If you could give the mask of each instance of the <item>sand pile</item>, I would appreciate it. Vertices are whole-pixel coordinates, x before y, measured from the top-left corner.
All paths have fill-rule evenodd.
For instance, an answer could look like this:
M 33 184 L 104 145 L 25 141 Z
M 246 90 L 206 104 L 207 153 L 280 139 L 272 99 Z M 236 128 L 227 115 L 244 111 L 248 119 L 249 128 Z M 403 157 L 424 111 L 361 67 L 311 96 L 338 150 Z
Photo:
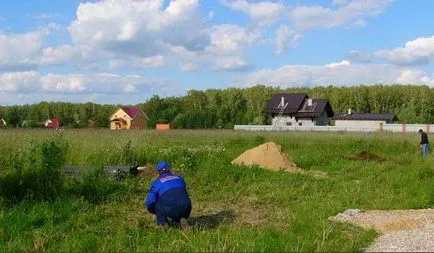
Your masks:
M 296 172 L 301 171 L 292 160 L 292 159 L 282 152 L 281 146 L 273 142 L 268 142 L 266 143 L 246 151 L 238 157 L 231 162 L 234 164 L 248 166 L 252 166 L 256 165 L 260 167 L 274 171 L 278 171 L 282 170 L 292 172 Z

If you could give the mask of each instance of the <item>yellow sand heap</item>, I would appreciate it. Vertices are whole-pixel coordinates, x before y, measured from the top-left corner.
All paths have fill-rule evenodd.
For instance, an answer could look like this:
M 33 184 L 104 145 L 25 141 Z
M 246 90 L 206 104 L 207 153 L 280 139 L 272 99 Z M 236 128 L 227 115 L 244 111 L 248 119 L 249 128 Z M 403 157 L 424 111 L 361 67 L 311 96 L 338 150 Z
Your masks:
M 273 142 L 268 142 L 251 149 L 246 151 L 238 157 L 232 161 L 232 164 L 251 166 L 256 165 L 260 167 L 274 171 L 278 171 L 282 170 L 290 172 L 296 172 L 301 171 L 292 160 L 292 159 L 282 152 L 281 146 Z

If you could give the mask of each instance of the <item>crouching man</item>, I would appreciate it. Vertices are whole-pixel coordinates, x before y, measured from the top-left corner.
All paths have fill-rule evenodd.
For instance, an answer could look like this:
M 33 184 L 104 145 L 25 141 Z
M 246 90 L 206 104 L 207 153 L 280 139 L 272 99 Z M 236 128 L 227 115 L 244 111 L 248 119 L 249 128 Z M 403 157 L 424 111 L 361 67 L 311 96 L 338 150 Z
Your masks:
M 191 201 L 186 189 L 186 183 L 182 177 L 171 172 L 169 163 L 165 161 L 161 161 L 156 164 L 156 169 L 159 174 L 158 178 L 152 182 L 146 201 L 147 210 L 151 213 L 156 215 L 157 224 L 164 227 L 171 226 L 178 228 L 180 228 L 181 217 L 186 219 L 190 216 L 191 210 Z

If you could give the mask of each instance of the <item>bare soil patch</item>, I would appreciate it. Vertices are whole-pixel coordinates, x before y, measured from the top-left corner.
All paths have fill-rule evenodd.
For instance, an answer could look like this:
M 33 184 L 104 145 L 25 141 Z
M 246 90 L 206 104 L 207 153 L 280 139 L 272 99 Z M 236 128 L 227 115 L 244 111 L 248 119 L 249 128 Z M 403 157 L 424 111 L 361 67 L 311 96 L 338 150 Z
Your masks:
M 361 212 L 357 209 L 349 209 L 329 219 L 339 222 L 349 222 L 367 229 L 374 229 L 382 233 L 375 243 L 368 248 L 367 251 L 378 252 L 434 252 L 434 209 L 408 210 L 395 210 L 385 211 L 381 210 L 373 211 Z
M 347 159 L 352 160 L 366 160 L 370 161 L 383 162 L 387 161 L 387 159 L 377 154 L 373 153 L 369 151 L 360 151 L 346 156 Z
M 195 207 L 192 214 L 188 220 L 189 225 L 198 228 L 215 228 L 223 223 L 230 223 L 232 227 L 245 228 L 260 228 L 269 227 L 276 228 L 289 226 L 290 222 L 290 216 L 288 211 L 277 207 L 270 204 L 260 203 L 248 198 L 242 198 L 235 203 L 225 202 L 224 203 L 218 202 L 212 202 L 204 203 L 200 206 Z

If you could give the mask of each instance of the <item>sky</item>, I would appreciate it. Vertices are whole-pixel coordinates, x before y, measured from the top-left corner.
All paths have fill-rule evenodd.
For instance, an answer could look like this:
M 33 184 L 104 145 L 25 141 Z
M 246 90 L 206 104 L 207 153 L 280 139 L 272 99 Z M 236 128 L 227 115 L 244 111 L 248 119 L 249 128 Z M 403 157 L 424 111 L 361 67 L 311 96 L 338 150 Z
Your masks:
M 391 85 L 398 84 L 427 85 L 434 88 L 434 0 L 190 0 L 0 0 L 0 105 L 29 104 L 45 101 L 88 102 L 118 104 L 134 104 L 143 102 L 152 96 L 183 96 L 190 90 L 218 89 L 232 87 L 249 87 L 259 84 L 284 88 L 298 87 L 370 85 L 378 83 Z

